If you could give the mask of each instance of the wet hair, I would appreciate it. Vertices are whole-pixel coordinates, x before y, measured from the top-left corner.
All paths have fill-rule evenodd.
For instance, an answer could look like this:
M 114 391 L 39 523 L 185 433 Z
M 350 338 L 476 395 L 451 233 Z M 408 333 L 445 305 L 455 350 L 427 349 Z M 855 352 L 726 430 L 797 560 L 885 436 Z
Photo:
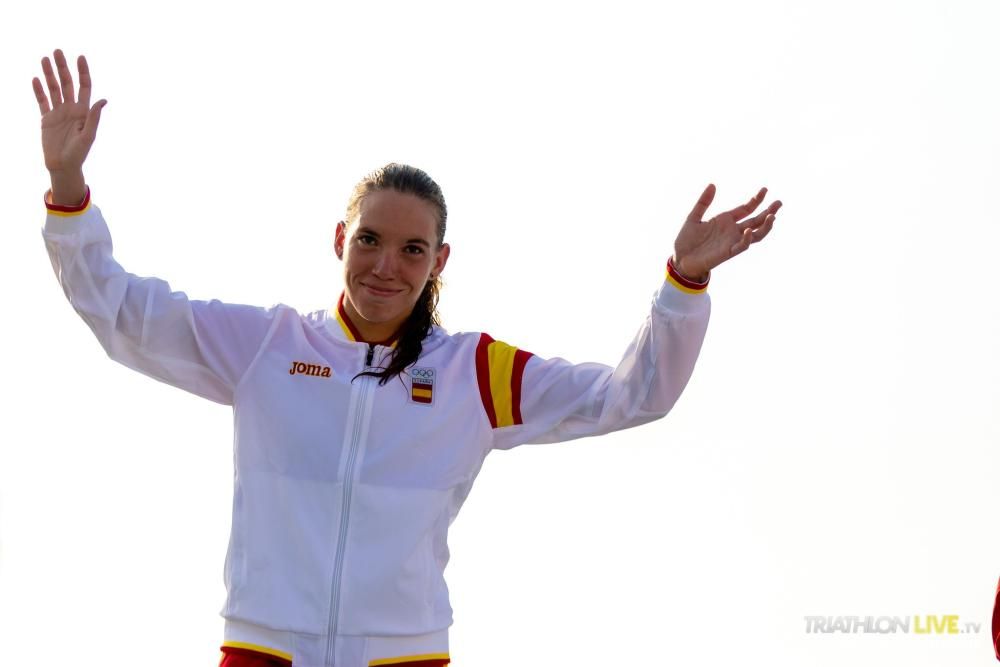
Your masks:
M 347 205 L 345 222 L 349 227 L 360 213 L 361 203 L 368 194 L 384 190 L 392 190 L 401 193 L 414 195 L 431 204 L 437 211 L 437 250 L 443 246 L 446 228 L 447 210 L 441 187 L 426 173 L 415 167 L 397 163 L 390 163 L 370 173 L 356 185 Z M 422 350 L 422 342 L 430 333 L 433 325 L 441 325 L 437 307 L 441 286 L 441 276 L 433 276 L 426 283 L 412 311 L 400 328 L 397 342 L 388 366 L 378 371 L 364 371 L 357 376 L 369 375 L 381 378 L 379 384 L 384 385 L 393 377 L 400 374 L 417 360 Z

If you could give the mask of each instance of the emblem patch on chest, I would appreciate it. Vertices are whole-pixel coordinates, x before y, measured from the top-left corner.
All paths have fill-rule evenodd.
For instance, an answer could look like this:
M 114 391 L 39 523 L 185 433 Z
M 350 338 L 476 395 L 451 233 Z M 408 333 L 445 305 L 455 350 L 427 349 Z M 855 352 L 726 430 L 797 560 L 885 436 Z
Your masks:
M 413 402 L 429 405 L 433 403 L 433 393 L 436 374 L 434 368 L 425 368 L 415 367 L 410 369 L 409 374 L 411 378 L 411 398 Z

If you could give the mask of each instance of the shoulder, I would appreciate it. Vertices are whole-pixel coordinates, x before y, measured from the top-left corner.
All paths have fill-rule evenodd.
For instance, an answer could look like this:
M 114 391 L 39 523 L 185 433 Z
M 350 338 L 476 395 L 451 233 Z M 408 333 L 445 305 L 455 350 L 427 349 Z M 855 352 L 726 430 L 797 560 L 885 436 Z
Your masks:
M 509 376 L 513 373 L 518 375 L 528 360 L 533 357 L 533 353 L 497 339 L 485 332 L 460 332 L 453 334 L 443 334 L 447 340 L 447 344 L 454 346 L 455 351 L 461 350 L 471 352 L 474 356 L 477 375 L 489 377 L 499 374 Z
M 447 334 L 448 338 L 455 344 L 464 347 L 470 347 L 487 354 L 491 353 L 505 355 L 519 352 L 523 355 L 533 356 L 533 354 L 523 350 L 516 346 L 495 338 L 490 333 L 475 331 L 473 332 L 459 332 L 452 334 Z
M 286 304 L 278 302 L 265 307 L 260 307 L 260 309 L 273 324 L 276 324 L 283 319 L 288 318 L 302 319 L 304 317 L 299 314 L 295 308 Z
M 477 382 L 484 408 L 493 428 L 522 424 L 522 420 L 520 408 L 522 381 L 527 363 L 534 355 L 530 352 L 496 339 L 487 333 L 469 334 L 475 345 L 475 367 Z
M 290 313 L 295 313 L 303 323 L 316 328 L 325 326 L 325 322 L 332 317 L 329 308 L 323 309 L 319 309 L 304 313 L 300 313 L 292 307 L 281 304 L 277 305 L 284 308 Z

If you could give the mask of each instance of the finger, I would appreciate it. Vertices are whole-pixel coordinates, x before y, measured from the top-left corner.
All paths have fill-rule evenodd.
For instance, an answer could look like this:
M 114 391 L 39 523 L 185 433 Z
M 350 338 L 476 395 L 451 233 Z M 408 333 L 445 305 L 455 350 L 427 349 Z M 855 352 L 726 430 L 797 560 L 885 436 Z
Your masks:
M 760 227 L 751 231 L 752 238 L 751 243 L 756 243 L 762 240 L 772 230 L 775 219 L 775 215 L 769 215 Z
M 42 61 L 42 67 L 48 89 L 52 108 L 59 107 L 62 103 L 62 98 L 58 84 L 56 80 L 55 75 L 48 57 L 44 57 Z
M 101 99 L 89 111 L 82 133 L 92 143 L 96 137 L 96 132 L 100 119 L 101 111 L 108 101 Z
M 72 76 L 65 57 L 62 51 L 58 49 L 54 52 L 57 70 L 61 83 L 63 103 L 73 104 L 75 97 Z
M 44 115 L 50 111 L 49 103 L 43 87 L 40 80 L 36 77 L 32 79 L 32 84 L 36 99 L 38 103 L 42 115 Z
M 77 62 L 78 67 L 80 87 L 79 88 L 79 102 L 89 108 L 90 104 L 91 88 L 91 79 L 88 65 L 85 56 L 80 55 Z
M 730 248 L 730 257 L 740 254 L 748 248 L 752 242 L 752 230 L 748 229 L 743 231 L 740 241 L 739 241 Z
M 714 199 L 716 191 L 714 184 L 709 184 L 704 191 L 696 204 L 687 218 L 687 223 L 700 223 L 706 211 Z
M 731 215 L 733 219 L 737 221 L 741 220 L 752 213 L 760 204 L 763 200 L 767 192 L 767 188 L 760 188 L 759 192 L 746 203 L 740 206 L 725 212 Z
M 781 208 L 782 204 L 780 201 L 775 201 L 757 216 L 740 223 L 736 227 L 742 231 L 747 228 L 756 229 L 762 225 L 766 220 L 767 216 L 776 214 L 777 211 Z

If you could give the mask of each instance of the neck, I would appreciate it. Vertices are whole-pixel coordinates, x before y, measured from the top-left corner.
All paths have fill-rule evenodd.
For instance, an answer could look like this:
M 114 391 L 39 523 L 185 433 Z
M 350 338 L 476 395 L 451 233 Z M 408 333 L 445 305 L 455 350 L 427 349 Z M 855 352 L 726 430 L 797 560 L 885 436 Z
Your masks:
M 360 341 L 372 343 L 381 343 L 386 342 L 393 338 L 407 317 L 403 317 L 387 322 L 373 322 L 366 319 L 359 313 L 345 293 L 341 303 L 344 313 L 347 317 L 351 326 L 356 330 L 355 337 L 358 337 Z

